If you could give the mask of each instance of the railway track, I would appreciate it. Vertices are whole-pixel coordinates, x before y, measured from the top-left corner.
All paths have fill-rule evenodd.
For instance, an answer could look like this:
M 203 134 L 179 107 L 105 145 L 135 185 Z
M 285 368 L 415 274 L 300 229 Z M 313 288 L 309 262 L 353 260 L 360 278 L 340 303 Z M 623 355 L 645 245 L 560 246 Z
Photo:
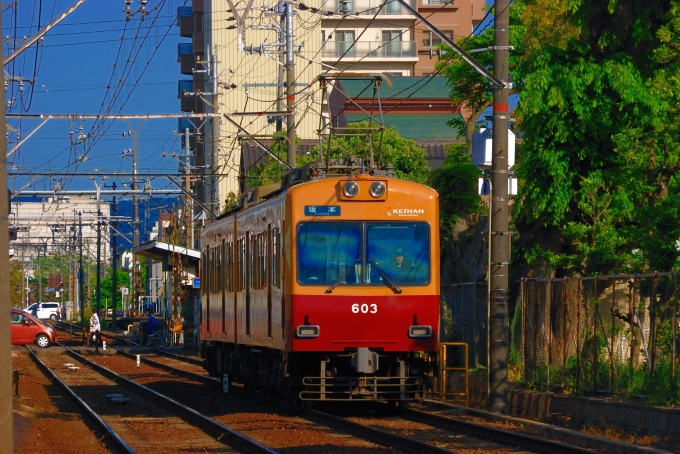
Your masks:
M 331 430 L 347 434 L 375 445 L 407 452 L 468 452 L 481 449 L 485 452 L 539 452 L 562 453 L 611 452 L 632 452 L 661 453 L 665 451 L 615 441 L 583 434 L 554 426 L 534 435 L 491 427 L 487 424 L 478 424 L 462 420 L 441 410 L 419 411 L 399 409 L 378 404 L 370 410 L 357 412 L 357 404 L 352 404 L 345 417 L 337 417 L 339 405 L 333 405 L 326 411 L 295 408 L 289 403 L 256 393 L 251 393 L 238 386 L 232 386 L 230 391 L 244 399 L 254 399 L 265 405 L 277 407 L 282 411 L 300 415 L 306 420 L 327 427 Z M 197 359 L 173 354 L 157 348 L 152 354 L 141 355 L 141 361 L 154 368 L 162 369 L 171 374 L 207 384 L 215 390 L 222 390 L 220 381 L 206 375 Z M 495 415 L 495 421 L 515 419 Z M 137 355 L 131 355 L 119 350 L 120 355 L 126 355 L 135 360 Z
M 27 347 L 30 355 L 44 373 L 53 380 L 77 403 L 82 413 L 105 437 L 107 443 L 114 452 L 170 452 L 195 451 L 238 453 L 243 452 L 272 453 L 276 451 L 198 412 L 176 402 L 144 386 L 135 383 L 91 361 L 67 347 L 63 347 L 66 354 L 38 353 Z M 71 362 L 71 358 L 75 358 L 78 362 Z
M 343 406 L 350 416 L 339 417 L 328 412 L 294 407 L 291 403 L 279 400 L 257 393 L 249 393 L 240 387 L 234 387 L 233 392 L 289 412 L 296 412 L 305 419 L 368 441 L 380 446 L 390 447 L 399 451 L 425 453 L 473 452 L 480 449 L 485 452 L 588 453 L 597 452 L 576 446 L 494 428 L 421 412 L 393 408 L 379 403 L 358 409 L 356 404 Z M 196 364 L 187 363 L 186 358 L 175 355 L 170 359 L 159 350 L 162 356 L 156 356 L 152 359 L 147 355 L 141 356 L 141 361 L 153 367 L 160 368 L 172 374 L 185 375 L 214 385 L 215 389 L 220 386 L 220 381 L 199 371 Z M 366 418 L 356 415 L 365 413 L 365 408 L 370 408 L 374 416 Z M 123 352 L 118 353 L 135 360 L 135 355 Z M 339 407 L 333 405 L 330 411 L 335 412 Z

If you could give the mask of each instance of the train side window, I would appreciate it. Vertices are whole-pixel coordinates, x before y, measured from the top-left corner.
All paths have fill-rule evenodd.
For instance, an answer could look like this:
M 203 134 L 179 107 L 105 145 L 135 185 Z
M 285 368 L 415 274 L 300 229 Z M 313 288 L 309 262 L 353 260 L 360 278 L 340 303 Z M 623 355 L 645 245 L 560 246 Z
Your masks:
M 239 291 L 245 290 L 245 283 L 246 269 L 245 271 L 246 246 L 245 239 L 241 238 L 238 243 L 239 247 L 239 251 L 238 252 L 239 256 L 238 260 L 239 276 Z
M 207 287 L 209 283 L 209 280 L 206 271 L 206 269 L 208 261 L 208 256 L 207 249 L 208 251 L 207 247 L 203 252 L 202 257 L 202 280 L 203 278 L 202 292 L 204 296 L 208 294 L 208 289 Z
M 233 257 L 232 259 L 233 246 L 231 242 L 225 244 L 225 289 L 228 293 L 232 291 L 232 263 Z
M 279 288 L 279 268 L 280 246 L 280 229 L 277 227 L 275 227 L 270 230 L 270 250 L 271 248 L 270 257 L 270 278 L 269 276 L 270 284 L 275 288 Z

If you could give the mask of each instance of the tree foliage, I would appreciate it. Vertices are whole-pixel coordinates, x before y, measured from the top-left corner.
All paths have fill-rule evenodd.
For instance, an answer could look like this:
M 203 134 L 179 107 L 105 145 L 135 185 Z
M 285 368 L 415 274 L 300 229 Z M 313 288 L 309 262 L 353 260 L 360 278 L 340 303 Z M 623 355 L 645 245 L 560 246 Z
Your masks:
M 447 155 L 441 167 L 432 172 L 429 184 L 438 191 L 440 199 L 440 217 L 445 225 L 452 226 L 460 219 L 472 213 L 477 213 L 481 208 L 481 200 L 478 194 L 477 186 L 480 173 L 479 169 L 472 163 L 471 157 L 467 152 L 464 145 L 452 145 L 447 148 Z
M 480 116 L 487 107 L 491 106 L 494 89 L 487 79 L 448 46 L 443 44 L 441 48 L 443 55 L 435 66 L 441 75 L 447 78 L 452 105 L 462 107 L 464 118 L 454 117 L 447 123 L 455 130 L 459 136 L 465 136 L 468 144 L 468 152 L 472 150 L 472 135 L 479 125 L 477 124 Z M 513 4 L 510 10 L 510 21 L 509 40 L 514 49 L 509 55 L 509 72 L 511 80 L 516 80 L 514 74 L 519 62 L 519 57 L 522 53 L 522 40 L 525 34 L 524 27 L 520 20 L 521 4 Z M 456 44 L 468 53 L 474 49 L 486 49 L 492 47 L 494 41 L 493 28 L 487 28 L 481 33 L 459 40 Z M 494 53 L 490 51 L 476 52 L 472 56 L 489 71 L 493 70 Z
M 680 128 L 675 112 L 680 99 L 678 50 L 680 15 L 677 4 L 665 1 L 636 2 L 620 0 L 563 0 L 555 22 L 568 22 L 577 29 L 563 43 L 548 42 L 524 58 L 519 73 L 522 82 L 521 101 L 518 109 L 519 127 L 525 136 L 518 172 L 520 179 L 520 202 L 517 217 L 520 231 L 560 232 L 561 247 L 550 246 L 547 238 L 525 247 L 548 259 L 567 273 L 574 273 L 648 269 L 667 270 L 678 264 L 678 252 L 675 242 L 680 236 L 680 225 L 677 221 L 680 198 L 678 175 L 680 156 L 678 140 Z M 550 33 L 551 23 L 533 22 L 535 33 Z
M 429 169 L 423 150 L 417 146 L 415 141 L 403 137 L 392 127 L 388 127 L 376 133 L 368 140 L 365 134 L 368 122 L 361 122 L 352 125 L 345 129 L 346 135 L 334 136 L 330 142 L 330 158 L 353 157 L 368 159 L 372 148 L 374 152 L 374 159 L 392 163 L 397 177 L 408 180 L 425 183 L 429 176 Z M 286 171 L 275 159 L 267 158 L 260 163 L 254 166 L 247 172 L 248 186 L 253 187 L 280 181 L 281 177 Z M 307 154 L 297 158 L 298 165 L 303 165 L 321 159 L 319 147 L 315 147 Z M 287 161 L 286 142 L 280 141 L 270 150 L 284 161 Z M 323 155 L 327 156 L 328 150 L 324 143 Z M 379 145 L 382 141 L 382 153 L 378 156 Z M 280 147 L 284 149 L 279 151 Z

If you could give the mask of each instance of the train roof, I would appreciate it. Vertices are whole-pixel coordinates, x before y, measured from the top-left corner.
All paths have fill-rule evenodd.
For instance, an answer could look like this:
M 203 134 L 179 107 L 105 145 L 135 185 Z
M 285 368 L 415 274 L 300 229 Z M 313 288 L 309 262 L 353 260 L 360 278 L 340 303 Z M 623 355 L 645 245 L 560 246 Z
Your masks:
M 413 181 L 397 179 L 391 164 L 387 164 L 381 169 L 367 168 L 363 160 L 356 158 L 342 158 L 330 160 L 332 161 L 327 167 L 323 160 L 306 164 L 283 175 L 282 181 L 257 187 L 241 195 L 237 206 L 217 217 L 217 219 L 232 215 L 236 215 L 249 208 L 267 201 L 284 197 L 289 190 L 304 183 L 330 179 L 345 179 L 362 175 L 373 177 L 391 178 L 405 183 L 423 187 L 435 192 L 432 188 Z

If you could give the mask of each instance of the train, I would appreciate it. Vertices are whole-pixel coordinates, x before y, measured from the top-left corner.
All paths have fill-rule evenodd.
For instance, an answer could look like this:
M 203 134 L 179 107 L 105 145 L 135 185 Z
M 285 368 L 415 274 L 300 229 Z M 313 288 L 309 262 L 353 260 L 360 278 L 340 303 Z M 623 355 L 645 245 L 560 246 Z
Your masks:
M 420 398 L 431 388 L 437 372 L 440 325 L 439 238 L 439 194 L 427 186 L 395 177 L 389 166 L 381 170 L 357 170 L 333 174 L 308 164 L 286 175 L 279 184 L 258 188 L 241 199 L 241 207 L 219 217 L 201 231 L 201 352 L 207 373 L 256 389 L 263 389 L 294 400 L 309 401 L 385 400 L 405 403 Z

